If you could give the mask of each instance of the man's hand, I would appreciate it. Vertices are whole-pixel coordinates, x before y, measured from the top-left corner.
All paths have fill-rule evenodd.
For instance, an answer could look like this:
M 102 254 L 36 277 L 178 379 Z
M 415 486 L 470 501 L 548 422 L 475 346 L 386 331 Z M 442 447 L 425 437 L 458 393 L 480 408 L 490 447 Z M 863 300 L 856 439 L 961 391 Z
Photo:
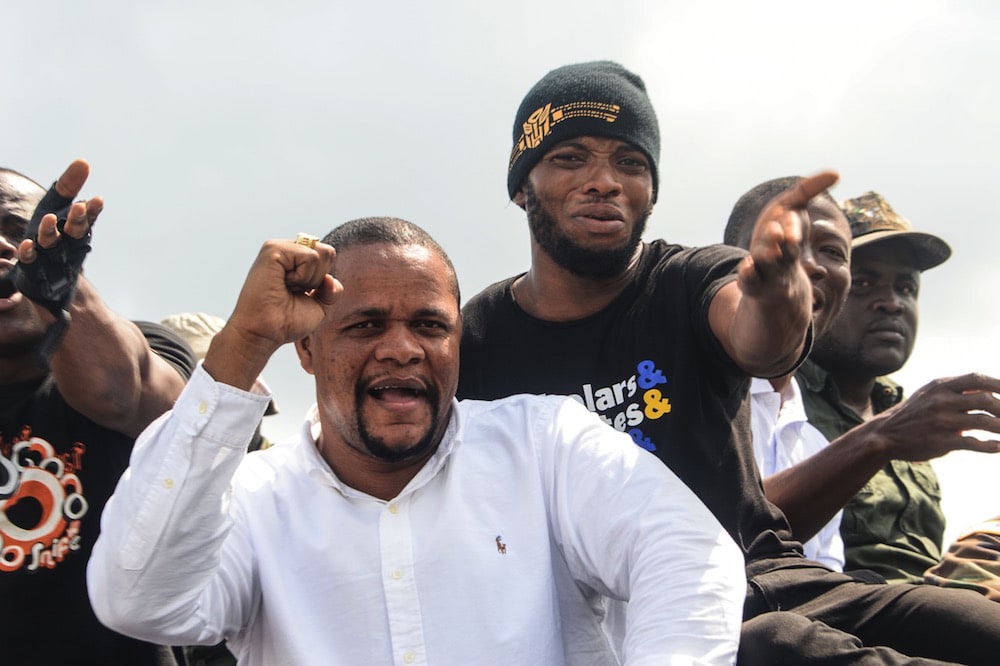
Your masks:
M 57 228 L 57 213 L 74 199 L 79 194 L 89 175 L 89 165 L 85 160 L 79 159 L 71 163 L 52 188 L 57 197 L 46 196 L 39 205 L 36 215 L 43 214 L 38 225 L 37 236 L 38 245 L 45 249 L 51 249 L 58 243 L 61 235 Z M 67 214 L 64 232 L 75 239 L 83 239 L 95 223 L 103 208 L 103 201 L 101 197 L 95 197 L 85 202 L 78 202 L 71 205 Z M 36 260 L 37 254 L 34 239 L 30 237 L 24 239 L 19 246 L 18 259 L 21 263 L 30 264 Z M 41 209 L 44 204 L 49 209 Z
M 811 199 L 833 186 L 839 178 L 837 172 L 825 171 L 802 180 L 794 187 L 782 193 L 768 204 L 761 213 L 754 229 L 748 255 L 738 269 L 739 286 L 745 295 L 752 297 L 765 296 L 768 290 L 777 287 L 783 294 L 791 286 L 800 272 L 799 261 L 803 245 L 808 242 L 810 225 L 806 209 Z
M 956 450 L 968 450 L 991 453 L 1000 451 L 1000 441 L 982 440 L 971 434 L 963 434 L 973 429 L 1000 435 L 1000 402 L 995 394 L 1000 392 L 1000 379 L 978 374 L 933 380 L 904 401 L 845 432 L 813 456 L 764 480 L 766 496 L 786 514 L 797 539 L 805 541 L 817 532 L 881 469 L 892 460 L 926 461 Z
M 712 300 L 709 315 L 711 329 L 731 359 L 748 374 L 759 377 L 773 377 L 789 372 L 802 355 L 812 315 L 812 284 L 799 259 L 809 238 L 810 223 L 806 209 L 810 201 L 836 182 L 839 176 L 830 170 L 803 180 L 771 201 L 762 211 L 754 228 L 748 255 L 738 264 L 736 281 L 724 285 Z
M 213 339 L 204 363 L 205 370 L 216 380 L 248 391 L 271 356 L 281 345 L 298 340 L 310 334 L 323 320 L 327 311 L 342 290 L 342 285 L 331 276 L 336 253 L 333 247 L 319 242 L 312 248 L 287 240 L 271 240 L 264 244 L 248 274 L 234 310 L 225 327 Z
M 974 373 L 957 377 L 937 379 L 925 385 L 901 403 L 881 413 L 858 427 L 871 430 L 872 443 L 882 447 L 886 460 L 926 461 L 956 450 L 969 450 L 983 452 L 1000 452 L 1000 441 L 985 440 L 963 433 L 976 430 L 1000 435 L 1000 401 L 995 394 L 1000 393 L 1000 379 Z
M 53 319 L 37 351 L 39 366 L 47 367 L 51 356 L 59 346 L 70 325 L 70 308 L 73 301 L 85 258 L 90 249 L 90 230 L 104 206 L 99 196 L 87 202 L 73 204 L 71 199 L 79 193 L 89 174 L 89 166 L 84 160 L 76 160 L 66 170 L 57 182 L 46 193 L 37 206 L 26 229 L 25 238 L 18 247 L 18 262 L 12 277 L 16 287 L 26 297 L 52 315 Z

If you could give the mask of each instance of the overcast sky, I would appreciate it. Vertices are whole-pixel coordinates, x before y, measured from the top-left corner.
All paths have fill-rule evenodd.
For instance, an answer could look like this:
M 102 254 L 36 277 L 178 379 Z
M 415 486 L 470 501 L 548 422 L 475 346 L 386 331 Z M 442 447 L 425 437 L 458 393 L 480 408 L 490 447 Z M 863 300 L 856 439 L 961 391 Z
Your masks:
M 0 22 L 0 162 L 47 184 L 76 156 L 90 160 L 93 173 L 84 193 L 106 197 L 86 272 L 112 307 L 129 318 L 155 320 L 186 309 L 227 316 L 250 263 L 264 239 L 305 231 L 320 235 L 349 218 L 383 214 L 412 219 L 438 239 L 457 265 L 464 297 L 528 266 L 528 235 L 522 212 L 506 199 L 505 174 L 514 112 L 527 89 L 549 69 L 572 62 L 613 58 L 642 75 L 659 115 L 662 139 L 660 198 L 646 234 L 693 246 L 718 241 L 732 204 L 745 190 L 766 179 L 835 167 L 843 176 L 833 193 L 839 200 L 876 189 L 920 230 L 938 234 L 952 244 L 954 258 L 924 275 L 917 351 L 896 378 L 911 392 L 934 377 L 977 370 L 1000 376 L 1000 319 L 993 289 L 999 282 L 997 178 L 1000 174 L 999 4 L 987 1 L 676 1 L 339 2 L 335 0 L 126 2 L 14 1 L 4 4 Z M 935 464 L 942 476 L 950 537 L 964 525 L 1000 513 L 1000 456 L 953 454 Z M 266 432 L 278 438 L 295 430 L 312 395 L 312 382 L 285 348 L 265 371 L 282 412 L 264 422 Z

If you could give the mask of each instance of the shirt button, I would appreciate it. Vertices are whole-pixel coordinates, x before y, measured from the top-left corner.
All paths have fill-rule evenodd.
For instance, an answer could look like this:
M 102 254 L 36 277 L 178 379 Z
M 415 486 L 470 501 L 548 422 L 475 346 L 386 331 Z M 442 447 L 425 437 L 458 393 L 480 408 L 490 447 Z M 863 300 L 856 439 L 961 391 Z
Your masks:
M 402 578 L 403 574 L 401 570 L 398 569 L 391 572 L 391 577 L 395 580 L 399 580 Z
M 203 401 L 199 403 L 198 408 L 198 413 L 200 414 L 204 414 L 208 411 L 208 407 L 206 403 Z
M 405 663 L 414 663 L 416 659 L 416 655 L 412 652 L 408 652 L 404 653 L 403 657 Z
M 163 480 L 163 486 L 168 489 L 172 489 L 174 485 L 174 482 L 172 478 L 167 478 Z
M 399 510 L 397 506 L 393 504 L 390 504 L 388 508 L 389 512 L 394 515 L 399 513 Z

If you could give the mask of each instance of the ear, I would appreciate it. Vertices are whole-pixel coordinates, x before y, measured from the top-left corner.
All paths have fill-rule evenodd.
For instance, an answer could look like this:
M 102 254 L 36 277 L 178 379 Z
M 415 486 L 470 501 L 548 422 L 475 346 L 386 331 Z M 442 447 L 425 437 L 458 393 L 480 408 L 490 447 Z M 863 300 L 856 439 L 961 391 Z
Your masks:
M 301 367 L 309 374 L 314 375 L 313 359 L 311 350 L 312 340 L 310 335 L 294 342 L 296 351 L 299 358 Z
M 523 187 L 518 189 L 514 196 L 512 200 L 516 205 L 525 210 L 525 197 Z

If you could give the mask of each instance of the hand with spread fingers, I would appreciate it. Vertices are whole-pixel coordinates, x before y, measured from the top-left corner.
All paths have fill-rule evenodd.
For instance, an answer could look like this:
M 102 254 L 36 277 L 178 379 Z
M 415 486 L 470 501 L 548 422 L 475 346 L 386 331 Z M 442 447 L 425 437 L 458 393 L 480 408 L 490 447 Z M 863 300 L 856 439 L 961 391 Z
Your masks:
M 790 372 L 802 358 L 812 318 L 813 289 L 810 278 L 800 260 L 807 249 L 810 226 L 807 208 L 812 199 L 822 194 L 839 179 L 834 171 L 824 171 L 802 180 L 770 201 L 757 219 L 749 245 L 749 253 L 738 266 L 736 282 L 724 285 L 713 299 L 709 315 L 711 328 L 732 360 L 748 374 L 758 377 L 775 377 Z
M 740 287 L 745 294 L 753 296 L 763 295 L 767 289 L 777 286 L 789 285 L 791 289 L 798 278 L 809 292 L 809 280 L 800 269 L 799 260 L 803 245 L 808 242 L 809 222 L 806 208 L 811 200 L 834 185 L 840 177 L 834 171 L 824 171 L 800 181 L 797 185 L 778 196 L 765 207 L 757 221 L 749 248 L 749 254 L 738 270 Z
M 72 203 L 72 199 L 80 192 L 89 174 L 89 164 L 79 159 L 73 162 L 40 200 L 26 228 L 25 237 L 18 246 L 18 262 L 13 273 L 14 284 L 22 294 L 49 312 L 55 318 L 38 350 L 38 363 L 44 367 L 61 342 L 68 329 L 70 321 L 70 309 L 82 271 L 84 261 L 90 250 L 91 229 L 104 206 L 102 199 L 97 197 L 85 202 Z
M 80 158 L 71 164 L 38 204 L 18 249 L 19 272 L 18 287 L 29 298 L 47 306 L 52 303 L 63 304 L 71 295 L 90 247 L 91 230 L 103 208 L 103 201 L 99 196 L 84 202 L 72 203 L 72 199 L 79 194 L 89 174 L 89 164 Z
M 976 373 L 961 376 L 936 379 L 922 387 L 904 401 L 876 415 L 870 420 L 856 427 L 858 437 L 865 433 L 884 455 L 882 463 L 888 460 L 923 461 L 933 459 L 955 450 L 968 450 L 989 453 L 1000 451 L 1000 443 L 995 439 L 982 439 L 968 433 L 972 430 L 996 435 L 1000 434 L 1000 398 L 1000 379 Z

